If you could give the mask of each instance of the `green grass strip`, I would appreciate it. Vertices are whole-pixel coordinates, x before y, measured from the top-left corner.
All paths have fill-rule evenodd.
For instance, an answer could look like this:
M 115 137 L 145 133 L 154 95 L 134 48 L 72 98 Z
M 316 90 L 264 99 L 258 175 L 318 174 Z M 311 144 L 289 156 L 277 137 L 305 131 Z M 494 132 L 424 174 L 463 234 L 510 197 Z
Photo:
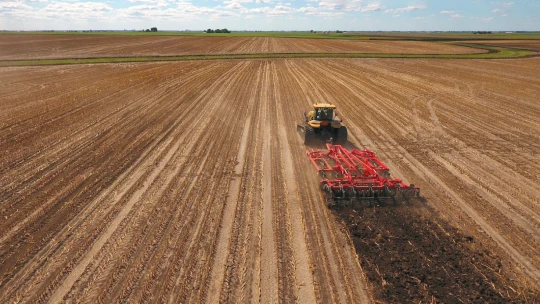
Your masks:
M 245 54 L 222 54 L 200 55 L 164 56 L 118 57 L 84 58 L 44 59 L 18 60 L 8 60 L 0 61 L 0 67 L 15 66 L 32 66 L 55 65 L 86 64 L 109 63 L 123 63 L 173 61 L 200 60 L 246 59 L 264 59 L 287 58 L 401 58 L 434 59 L 498 59 L 521 58 L 533 56 L 538 53 L 532 51 L 506 48 L 502 47 L 460 43 L 455 45 L 484 49 L 488 52 L 476 54 L 398 54 L 376 53 L 267 53 Z

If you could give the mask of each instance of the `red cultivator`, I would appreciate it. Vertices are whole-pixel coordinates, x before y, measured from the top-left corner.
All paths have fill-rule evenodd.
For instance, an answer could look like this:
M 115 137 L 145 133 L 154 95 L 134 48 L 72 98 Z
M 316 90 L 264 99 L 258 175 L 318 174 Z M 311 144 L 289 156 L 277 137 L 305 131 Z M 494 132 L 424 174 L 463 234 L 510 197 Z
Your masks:
M 345 200 L 358 200 L 369 199 L 390 198 L 395 199 L 396 195 L 400 194 L 406 197 L 410 197 L 419 196 L 420 189 L 411 184 L 409 186 L 399 179 L 390 179 L 389 168 L 375 156 L 375 153 L 367 149 L 363 150 L 354 149 L 349 151 L 340 145 L 335 145 L 327 144 L 328 151 L 317 150 L 307 151 L 308 156 L 323 179 L 321 181 L 321 187 L 328 197 L 334 201 Z

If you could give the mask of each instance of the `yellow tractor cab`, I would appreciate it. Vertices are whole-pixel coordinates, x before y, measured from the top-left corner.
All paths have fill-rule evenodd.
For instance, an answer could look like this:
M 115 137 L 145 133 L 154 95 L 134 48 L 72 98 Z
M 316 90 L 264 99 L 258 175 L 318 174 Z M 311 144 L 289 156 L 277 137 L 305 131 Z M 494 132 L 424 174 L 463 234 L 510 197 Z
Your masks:
M 338 116 L 336 110 L 336 106 L 332 104 L 322 103 L 313 104 L 313 109 L 307 113 L 304 113 L 304 122 L 297 125 L 297 130 L 304 135 L 304 144 L 311 144 L 319 141 L 330 142 L 336 144 L 343 144 L 347 142 L 347 128 L 342 125 L 342 121 Z

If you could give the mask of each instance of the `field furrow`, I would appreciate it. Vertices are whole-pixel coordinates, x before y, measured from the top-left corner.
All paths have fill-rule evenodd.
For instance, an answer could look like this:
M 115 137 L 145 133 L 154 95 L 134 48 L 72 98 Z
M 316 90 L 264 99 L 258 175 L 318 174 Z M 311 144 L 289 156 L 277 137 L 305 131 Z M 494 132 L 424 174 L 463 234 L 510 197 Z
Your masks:
M 439 302 L 529 302 L 539 294 L 540 257 L 536 254 L 540 248 L 540 153 L 539 58 L 515 60 L 311 59 L 227 60 L 5 68 L 0 68 L 0 190 L 0 302 L 42 303 L 47 302 L 300 303 Z M 393 202 L 375 201 L 330 208 L 319 186 L 320 179 L 306 155 L 306 149 L 321 148 L 323 144 L 306 147 L 295 126 L 316 102 L 334 103 L 350 134 L 346 148 L 371 148 L 391 169 L 392 176 L 421 187 L 422 198 Z M 426 46 L 388 41 L 375 45 L 361 41 L 335 42 L 295 39 L 221 37 L 211 46 L 194 37 L 156 37 L 146 40 L 127 38 L 121 41 L 89 36 L 85 47 L 74 43 L 57 50 L 61 56 L 81 56 L 89 52 L 144 54 L 143 49 L 157 42 L 163 52 L 240 52 L 310 52 L 317 48 L 330 52 L 356 52 L 358 47 L 385 47 L 396 52 L 423 52 Z M 59 45 L 68 42 L 39 36 L 20 42 L 14 36 L 0 43 L 0 53 L 10 58 L 17 56 L 1 50 L 20 43 Z M 24 56 L 40 58 L 44 53 L 38 48 Z
M 466 54 L 483 53 L 485 50 L 434 42 L 418 41 L 382 41 L 326 39 L 262 37 L 235 37 L 213 36 L 211 34 L 207 37 L 171 36 L 120 36 L 116 37 L 106 36 L 72 35 L 68 38 L 54 35 L 3 35 L 0 44 L 0 60 L 42 59 L 61 58 L 83 58 L 132 56 L 163 56 L 186 55 L 219 54 L 276 53 L 377 53 L 412 54 Z

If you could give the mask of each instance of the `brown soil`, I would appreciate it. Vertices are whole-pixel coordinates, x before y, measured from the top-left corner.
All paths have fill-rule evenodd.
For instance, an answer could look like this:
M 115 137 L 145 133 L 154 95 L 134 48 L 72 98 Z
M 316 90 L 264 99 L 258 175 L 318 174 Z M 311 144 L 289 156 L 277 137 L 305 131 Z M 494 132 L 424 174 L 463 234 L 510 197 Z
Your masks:
M 528 50 L 540 52 L 540 40 L 483 40 L 481 41 L 468 41 L 468 43 L 475 43 L 505 47 L 515 48 Z
M 0 249 L 0 302 L 193 302 L 241 302 L 262 301 L 340 303 L 401 300 L 408 287 L 417 299 L 460 299 L 473 302 L 478 297 L 487 301 L 531 301 L 539 296 L 540 242 L 540 151 L 539 58 L 512 60 L 282 59 L 268 60 L 222 60 L 166 63 L 116 64 L 0 68 Z M 390 166 L 393 175 L 420 186 L 427 208 L 370 208 L 336 214 L 327 208 L 318 186 L 318 180 L 295 128 L 302 112 L 318 101 L 334 102 L 349 130 L 351 146 L 368 147 Z M 365 252 L 358 244 L 376 242 L 379 234 L 385 239 L 386 252 L 372 246 Z M 393 285 L 384 289 L 372 271 L 377 262 L 384 271 L 380 276 Z M 455 285 L 455 298 L 445 297 L 442 283 Z M 441 258 L 441 267 L 423 268 L 429 260 Z M 357 223 L 356 231 L 341 223 L 339 215 L 349 224 Z M 396 269 L 410 272 L 408 279 L 394 273 Z M 415 261 L 418 251 L 427 254 Z M 442 277 L 442 266 L 450 273 Z
M 510 303 L 528 303 L 535 301 L 535 293 L 531 290 L 520 290 L 507 276 L 505 272 L 509 267 L 503 264 L 501 258 L 475 241 L 474 237 L 463 233 L 439 217 L 436 212 L 416 198 L 408 201 L 388 202 L 381 203 L 369 202 L 354 203 L 353 207 L 336 208 L 337 215 L 343 219 L 351 234 L 363 268 L 372 286 L 378 301 L 385 303 Z
M 485 52 L 484 50 L 431 42 L 401 41 L 384 41 L 317 39 L 254 37 L 214 37 L 144 36 L 70 35 L 2 35 L 0 41 L 0 60 L 33 59 L 113 57 L 192 55 L 207 54 L 234 54 L 257 53 L 369 53 L 424 54 L 458 54 L 481 53 Z

